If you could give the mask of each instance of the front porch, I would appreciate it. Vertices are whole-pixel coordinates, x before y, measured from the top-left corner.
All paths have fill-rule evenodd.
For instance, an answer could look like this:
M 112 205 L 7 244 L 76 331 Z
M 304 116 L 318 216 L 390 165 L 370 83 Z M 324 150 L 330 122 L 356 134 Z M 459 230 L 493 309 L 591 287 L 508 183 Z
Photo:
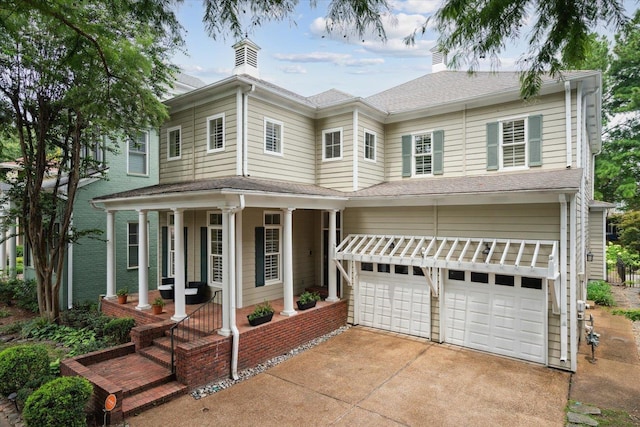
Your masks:
M 135 414 L 207 383 L 232 376 L 233 335 L 224 336 L 217 333 L 222 323 L 221 310 L 208 310 L 216 326 L 214 332 L 206 334 L 212 319 L 205 320 L 199 305 L 187 305 L 187 312 L 189 333 L 174 336 L 174 359 L 172 365 L 170 328 L 177 323 L 170 319 L 174 309 L 172 301 L 167 300 L 162 314 L 154 315 L 148 310 L 138 310 L 138 294 L 132 294 L 126 304 L 118 304 L 116 300 L 103 299 L 101 309 L 105 314 L 118 317 L 134 317 L 137 326 L 131 331 L 132 343 L 104 351 L 92 353 L 63 361 L 62 368 L 63 375 L 81 375 L 89 379 L 94 385 L 94 393 L 91 404 L 92 411 L 101 416 L 104 401 L 109 394 L 116 394 L 117 406 L 111 413 L 110 423 L 121 422 L 124 418 Z M 237 370 L 252 367 L 345 325 L 347 318 L 347 300 L 333 302 L 319 301 L 315 308 L 298 312 L 293 316 L 279 314 L 285 306 L 283 298 L 270 301 L 275 311 L 272 321 L 255 327 L 249 325 L 247 315 L 253 311 L 254 305 L 235 310 L 238 336 Z M 150 291 L 149 296 L 152 301 L 159 295 L 159 291 Z

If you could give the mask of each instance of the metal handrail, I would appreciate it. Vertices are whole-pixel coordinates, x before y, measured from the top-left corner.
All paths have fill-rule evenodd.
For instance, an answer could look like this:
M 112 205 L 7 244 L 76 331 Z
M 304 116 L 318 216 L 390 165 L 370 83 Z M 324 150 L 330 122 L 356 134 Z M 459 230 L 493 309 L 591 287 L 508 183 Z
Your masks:
M 218 320 L 218 312 L 221 308 L 220 300 L 221 290 L 216 290 L 210 299 L 195 310 L 188 316 L 174 324 L 170 329 L 171 359 L 171 372 L 175 374 L 175 338 L 179 338 L 184 342 L 188 342 L 197 336 L 199 337 L 211 334 L 220 327 Z M 197 321 L 199 328 L 195 327 Z

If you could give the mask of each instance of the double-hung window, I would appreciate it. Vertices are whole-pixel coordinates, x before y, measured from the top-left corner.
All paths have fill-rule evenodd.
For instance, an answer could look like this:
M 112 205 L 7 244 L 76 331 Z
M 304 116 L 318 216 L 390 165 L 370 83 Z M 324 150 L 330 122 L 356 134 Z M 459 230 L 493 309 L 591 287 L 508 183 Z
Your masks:
M 367 160 L 376 161 L 376 134 L 372 132 L 365 130 L 364 133 L 364 158 Z
M 265 118 L 264 121 L 264 153 L 276 154 L 283 155 L 283 123 L 271 119 Z
M 487 170 L 510 169 L 519 169 L 542 165 L 542 115 L 510 118 L 487 124 Z
M 223 241 L 222 218 L 222 213 L 210 212 L 208 215 L 209 241 L 209 262 L 210 282 L 217 285 L 222 285 L 223 277 Z
M 280 281 L 281 261 L 281 237 L 282 233 L 281 218 L 281 213 L 275 212 L 266 212 L 264 215 L 264 230 L 265 234 L 264 241 L 264 255 L 265 277 L 266 283 Z
M 130 269 L 139 268 L 139 258 L 138 254 L 139 246 L 143 242 L 140 242 L 139 223 L 137 222 L 127 222 L 127 250 L 128 248 L 127 255 L 127 267 Z M 149 235 L 148 230 L 149 226 L 147 223 L 147 239 Z M 149 260 L 147 258 L 147 266 Z M 147 246 L 149 243 L 147 240 Z M 150 253 L 147 251 L 148 255 Z
M 129 140 L 128 148 L 127 167 L 127 172 L 130 174 L 141 175 L 148 176 L 148 142 L 149 134 L 146 132 L 139 132 L 136 137 Z
M 225 142 L 224 132 L 225 124 L 225 118 L 224 114 L 218 114 L 207 118 L 207 130 L 208 144 L 207 148 L 208 152 L 215 152 L 224 150 Z
M 167 146 L 168 160 L 175 160 L 181 158 L 181 126 L 173 127 L 167 129 Z
M 342 128 L 338 128 L 334 129 L 322 130 L 323 152 L 323 160 L 337 160 L 342 158 Z
M 402 136 L 402 177 L 409 177 L 415 176 L 420 177 L 434 175 L 440 175 L 444 173 L 444 131 L 439 130 L 427 131 Z
M 169 212 L 168 217 L 168 277 L 175 277 L 175 262 L 176 254 L 175 239 L 175 235 L 174 214 Z

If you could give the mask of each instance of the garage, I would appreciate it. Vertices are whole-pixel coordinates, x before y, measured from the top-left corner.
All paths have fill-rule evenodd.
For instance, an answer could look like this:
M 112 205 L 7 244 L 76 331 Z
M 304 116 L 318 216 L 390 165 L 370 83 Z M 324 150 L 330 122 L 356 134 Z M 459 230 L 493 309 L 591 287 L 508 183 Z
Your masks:
M 359 319 L 361 325 L 430 339 L 430 290 L 424 277 L 405 274 L 394 274 L 394 272 L 381 272 L 362 272 L 359 285 Z
M 546 293 L 544 284 L 542 279 L 505 275 L 450 270 L 444 284 L 444 322 L 445 342 L 466 347 L 539 363 L 546 363 Z

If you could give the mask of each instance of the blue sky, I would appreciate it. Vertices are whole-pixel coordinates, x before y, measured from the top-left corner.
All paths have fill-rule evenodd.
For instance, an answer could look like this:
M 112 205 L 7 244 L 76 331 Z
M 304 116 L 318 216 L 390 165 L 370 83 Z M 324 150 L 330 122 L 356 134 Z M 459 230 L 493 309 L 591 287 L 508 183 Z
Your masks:
M 363 37 L 354 37 L 338 31 L 328 34 L 325 30 L 324 17 L 329 0 L 317 0 L 317 8 L 311 9 L 308 0 L 301 0 L 291 20 L 263 24 L 249 32 L 249 38 L 260 46 L 259 59 L 260 78 L 305 96 L 310 96 L 333 88 L 358 96 L 368 96 L 431 72 L 431 49 L 435 44 L 437 35 L 430 31 L 417 39 L 416 45 L 410 48 L 404 45 L 402 39 L 423 23 L 438 7 L 440 0 L 390 0 L 393 9 L 385 24 L 388 40 L 383 44 L 375 34 Z M 203 10 L 201 0 L 186 0 L 179 7 L 177 15 L 185 30 L 186 52 L 174 55 L 174 63 L 179 66 L 188 74 L 198 77 L 206 83 L 211 83 L 230 76 L 233 68 L 233 50 L 231 46 L 237 41 L 230 34 L 215 40 L 206 35 L 202 22 Z M 515 70 L 516 62 L 523 49 L 517 45 L 509 45 L 501 58 L 500 70 Z M 629 16 L 637 7 L 637 1 L 627 2 Z M 481 69 L 490 69 L 489 62 L 481 65 Z

